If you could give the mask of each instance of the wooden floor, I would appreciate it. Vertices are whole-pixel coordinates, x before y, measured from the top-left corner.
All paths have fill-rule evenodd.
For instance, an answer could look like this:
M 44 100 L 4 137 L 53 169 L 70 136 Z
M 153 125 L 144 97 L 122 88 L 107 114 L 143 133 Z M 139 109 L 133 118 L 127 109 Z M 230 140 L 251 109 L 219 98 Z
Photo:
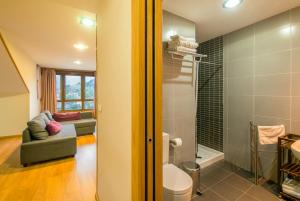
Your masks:
M 78 146 L 75 158 L 69 158 L 33 165 L 25 168 L 20 165 L 19 155 L 21 139 L 20 137 L 16 137 L 0 139 L 0 201 L 95 201 L 96 177 L 96 151 L 95 138 L 92 134 L 88 136 L 80 137 L 78 139 Z

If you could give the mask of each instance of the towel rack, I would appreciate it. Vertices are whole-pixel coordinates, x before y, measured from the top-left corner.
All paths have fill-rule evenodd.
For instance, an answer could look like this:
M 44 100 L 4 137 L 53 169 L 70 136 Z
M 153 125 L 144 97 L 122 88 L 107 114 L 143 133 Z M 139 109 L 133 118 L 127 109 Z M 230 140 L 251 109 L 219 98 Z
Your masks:
M 250 164 L 251 168 L 250 166 L 251 173 L 255 174 L 254 175 L 254 184 L 256 185 L 261 184 L 264 180 L 264 176 L 262 164 L 259 156 L 259 152 L 264 152 L 275 153 L 279 152 L 277 150 L 275 151 L 270 151 L 264 150 L 259 151 L 258 147 L 259 143 L 258 125 L 254 124 L 251 120 L 250 122 L 250 160 L 251 160 Z M 261 170 L 261 176 L 260 174 L 259 170 L 260 172 Z
M 259 179 L 260 181 L 259 174 L 258 164 L 259 165 L 262 170 L 260 160 L 258 154 L 258 128 L 251 120 L 250 122 L 250 158 L 251 162 L 250 165 L 250 169 L 251 173 L 254 173 L 254 184 L 257 185 L 259 184 Z
M 207 57 L 207 55 L 195 53 L 190 52 L 178 51 L 168 51 L 169 55 L 170 53 L 173 60 L 179 60 L 185 62 L 196 63 L 200 63 L 202 59 L 203 58 Z M 191 60 L 184 59 L 182 58 L 186 56 L 191 56 L 194 58 Z

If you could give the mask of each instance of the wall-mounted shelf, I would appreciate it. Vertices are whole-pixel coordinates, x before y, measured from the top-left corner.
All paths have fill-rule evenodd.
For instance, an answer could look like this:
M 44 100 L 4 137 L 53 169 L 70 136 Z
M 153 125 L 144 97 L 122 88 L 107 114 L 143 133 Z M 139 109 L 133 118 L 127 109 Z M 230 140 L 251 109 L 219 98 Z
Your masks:
M 182 51 L 172 51 L 168 50 L 168 53 L 171 55 L 172 59 L 177 60 L 179 60 L 185 62 L 200 63 L 202 59 L 203 58 L 207 57 L 207 55 L 195 53 Z M 185 56 L 192 56 L 192 60 L 184 59 Z

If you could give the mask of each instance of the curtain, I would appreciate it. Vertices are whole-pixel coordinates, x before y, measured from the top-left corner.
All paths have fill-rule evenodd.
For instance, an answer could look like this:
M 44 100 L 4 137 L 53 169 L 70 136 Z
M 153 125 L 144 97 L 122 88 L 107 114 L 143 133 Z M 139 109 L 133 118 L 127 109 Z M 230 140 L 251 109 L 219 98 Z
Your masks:
M 41 111 L 43 111 L 47 110 L 51 112 L 52 113 L 56 112 L 56 106 L 57 102 L 56 97 L 56 73 L 54 69 L 41 68 Z

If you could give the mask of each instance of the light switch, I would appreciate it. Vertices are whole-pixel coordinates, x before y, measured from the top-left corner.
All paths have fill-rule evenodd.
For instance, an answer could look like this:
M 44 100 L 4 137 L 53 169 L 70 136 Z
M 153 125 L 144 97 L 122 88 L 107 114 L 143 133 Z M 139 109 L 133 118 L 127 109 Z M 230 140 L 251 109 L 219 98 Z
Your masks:
M 102 105 L 100 104 L 98 104 L 98 112 L 102 112 Z

